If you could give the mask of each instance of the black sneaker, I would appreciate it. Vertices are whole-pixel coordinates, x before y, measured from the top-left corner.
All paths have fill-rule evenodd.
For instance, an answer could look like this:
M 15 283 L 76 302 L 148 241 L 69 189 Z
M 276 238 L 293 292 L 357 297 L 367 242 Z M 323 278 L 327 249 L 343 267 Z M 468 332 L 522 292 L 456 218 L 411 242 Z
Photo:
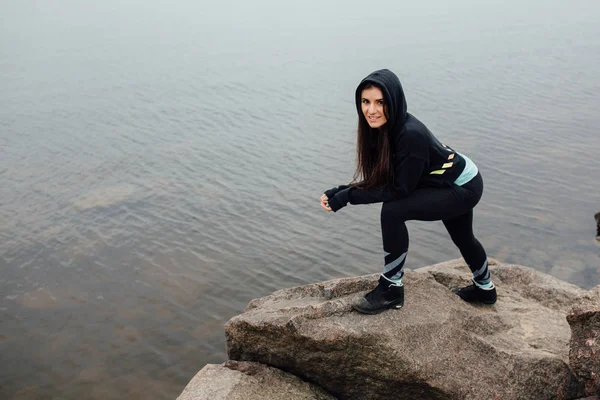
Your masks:
M 368 293 L 352 305 L 355 310 L 364 314 L 377 314 L 388 309 L 398 309 L 403 307 L 404 301 L 404 286 L 397 286 L 388 281 L 384 278 L 380 276 L 378 285 L 375 289 Z
M 497 295 L 495 287 L 489 290 L 485 290 L 480 288 L 474 284 L 472 284 L 466 287 L 452 289 L 452 292 L 458 295 L 463 300 L 470 303 L 477 302 L 489 305 L 491 305 L 495 303 L 497 299 Z

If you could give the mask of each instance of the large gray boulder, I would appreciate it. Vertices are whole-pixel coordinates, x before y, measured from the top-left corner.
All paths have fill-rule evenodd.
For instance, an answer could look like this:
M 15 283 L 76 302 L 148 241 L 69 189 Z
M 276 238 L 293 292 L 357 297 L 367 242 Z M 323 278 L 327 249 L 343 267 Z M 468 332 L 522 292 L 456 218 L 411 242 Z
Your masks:
M 279 368 L 323 388 L 340 399 L 575 399 L 585 396 L 584 386 L 568 365 L 570 329 L 565 317 L 573 305 L 584 299 L 589 302 L 600 301 L 597 292 L 587 291 L 525 267 L 493 263 L 490 267 L 498 292 L 498 302 L 493 306 L 474 306 L 461 301 L 449 288 L 469 284 L 469 270 L 461 259 L 407 272 L 404 279 L 406 296 L 405 308 L 398 310 L 390 310 L 374 316 L 361 315 L 351 310 L 351 302 L 376 285 L 378 274 L 354 278 L 346 278 L 278 291 L 271 295 L 251 302 L 244 313 L 231 319 L 225 326 L 229 359 L 253 361 Z
M 256 363 L 229 361 L 221 365 L 208 364 L 190 381 L 177 400 L 263 400 L 267 399 L 306 400 L 337 400 L 314 385 L 306 383 L 294 376 L 271 367 Z
M 586 393 L 591 396 L 600 396 L 600 302 L 589 301 L 581 303 L 576 305 L 567 316 L 567 320 L 571 327 L 572 332 L 570 345 L 569 360 L 571 368 L 575 373 L 585 384 Z

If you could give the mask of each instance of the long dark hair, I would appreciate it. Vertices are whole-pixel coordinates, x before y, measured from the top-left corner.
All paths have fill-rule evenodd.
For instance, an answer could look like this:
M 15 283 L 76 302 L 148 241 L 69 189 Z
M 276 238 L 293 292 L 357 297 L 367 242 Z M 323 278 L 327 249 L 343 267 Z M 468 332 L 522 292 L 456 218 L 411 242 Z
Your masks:
M 391 148 L 387 126 L 390 126 L 389 121 L 379 129 L 374 129 L 370 127 L 363 113 L 359 112 L 357 135 L 357 165 L 352 185 L 362 189 L 370 189 L 390 184 L 393 180 L 393 174 Z M 369 82 L 363 87 L 358 89 L 361 91 L 374 87 L 381 89 L 379 86 Z M 384 112 L 386 119 L 389 119 L 387 104 L 388 100 L 384 98 Z

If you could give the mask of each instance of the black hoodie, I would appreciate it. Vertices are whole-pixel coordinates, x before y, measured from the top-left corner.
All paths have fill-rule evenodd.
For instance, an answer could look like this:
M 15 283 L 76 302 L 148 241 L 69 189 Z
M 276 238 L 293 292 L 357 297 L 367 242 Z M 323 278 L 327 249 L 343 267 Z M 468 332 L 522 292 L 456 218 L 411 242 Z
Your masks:
M 369 83 L 374 84 L 382 90 L 387 111 L 386 130 L 390 136 L 393 164 L 393 182 L 380 188 L 366 189 L 350 186 L 341 186 L 325 192 L 329 199 L 329 205 L 334 212 L 348 204 L 364 204 L 389 201 L 408 196 L 418 187 L 450 187 L 464 170 L 465 160 L 451 148 L 441 143 L 429 130 L 424 124 L 407 111 L 406 99 L 399 79 L 394 73 L 386 69 L 382 69 L 372 73 L 362 80 L 356 90 L 355 99 L 359 118 L 364 118 L 361 107 L 361 96 L 363 88 Z

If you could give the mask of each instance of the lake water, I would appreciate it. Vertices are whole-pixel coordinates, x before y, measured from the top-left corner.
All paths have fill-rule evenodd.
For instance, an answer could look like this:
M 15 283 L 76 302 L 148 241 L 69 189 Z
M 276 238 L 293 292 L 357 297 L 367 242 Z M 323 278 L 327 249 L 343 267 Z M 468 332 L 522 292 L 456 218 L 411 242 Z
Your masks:
M 248 301 L 282 288 L 335 278 L 379 272 L 382 264 L 379 205 L 351 206 L 335 214 L 322 212 L 318 199 L 323 190 L 349 181 L 353 173 L 356 117 L 352 94 L 359 81 L 374 69 L 389 68 L 401 76 L 410 110 L 441 139 L 473 159 L 484 176 L 485 194 L 475 213 L 475 231 L 491 258 L 526 265 L 587 289 L 600 284 L 600 247 L 596 244 L 593 214 L 600 210 L 600 95 L 600 1 L 494 0 L 341 2 L 309 0 L 295 3 L 264 0 L 241 2 L 108 0 L 103 2 L 5 0 L 0 5 L 0 399 L 173 399 L 204 364 L 226 361 L 224 323 L 243 311 Z M 411 238 L 407 267 L 416 268 L 460 256 L 440 223 L 409 223 Z

